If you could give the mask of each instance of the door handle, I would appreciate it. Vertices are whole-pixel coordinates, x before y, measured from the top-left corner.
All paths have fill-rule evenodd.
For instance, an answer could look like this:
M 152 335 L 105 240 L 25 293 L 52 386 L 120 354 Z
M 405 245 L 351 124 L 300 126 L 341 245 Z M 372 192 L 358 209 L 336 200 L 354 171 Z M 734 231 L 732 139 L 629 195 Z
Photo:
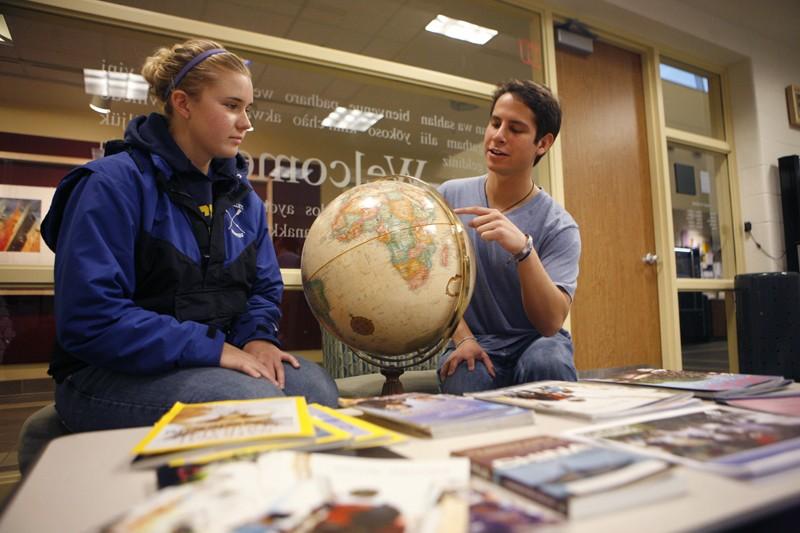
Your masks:
M 642 262 L 649 265 L 653 265 L 657 264 L 658 260 L 658 256 L 656 254 L 648 252 L 645 256 L 642 257 Z

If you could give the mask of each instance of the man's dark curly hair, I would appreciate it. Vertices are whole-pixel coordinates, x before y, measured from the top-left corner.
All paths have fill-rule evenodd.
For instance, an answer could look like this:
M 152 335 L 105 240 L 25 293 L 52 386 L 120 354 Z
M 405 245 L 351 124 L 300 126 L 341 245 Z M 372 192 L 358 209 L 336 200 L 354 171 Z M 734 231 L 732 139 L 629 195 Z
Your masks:
M 558 100 L 547 87 L 532 81 L 513 79 L 500 84 L 493 95 L 490 114 L 493 113 L 496 102 L 503 94 L 510 93 L 523 102 L 533 112 L 536 129 L 536 136 L 535 141 L 539 141 L 546 133 L 552 133 L 554 140 L 560 131 L 561 121 L 561 109 Z M 534 162 L 534 166 L 541 157 L 537 156 Z

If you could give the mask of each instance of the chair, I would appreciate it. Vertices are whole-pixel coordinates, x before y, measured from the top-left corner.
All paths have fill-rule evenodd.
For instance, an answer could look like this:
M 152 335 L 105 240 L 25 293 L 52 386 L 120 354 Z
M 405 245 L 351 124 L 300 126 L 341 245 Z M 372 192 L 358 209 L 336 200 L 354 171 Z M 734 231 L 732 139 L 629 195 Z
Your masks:
M 49 403 L 35 412 L 26 419 L 21 428 L 18 445 L 18 462 L 20 473 L 24 476 L 50 441 L 56 438 L 70 433 L 60 420 L 53 403 Z

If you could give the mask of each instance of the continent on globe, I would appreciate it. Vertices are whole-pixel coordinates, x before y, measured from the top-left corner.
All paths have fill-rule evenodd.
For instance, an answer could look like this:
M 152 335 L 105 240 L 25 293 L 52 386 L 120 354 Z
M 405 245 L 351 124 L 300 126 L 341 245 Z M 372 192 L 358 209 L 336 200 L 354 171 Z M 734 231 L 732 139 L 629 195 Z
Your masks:
M 385 191 L 380 202 L 369 201 L 369 195 L 374 195 L 375 191 L 363 191 L 350 197 L 341 207 L 333 220 L 331 231 L 334 238 L 344 242 L 349 242 L 366 235 L 377 237 L 378 241 L 386 246 L 390 254 L 390 262 L 412 289 L 417 289 L 423 286 L 429 275 L 436 247 L 436 243 L 430 233 L 425 229 L 432 221 L 435 212 L 425 209 L 425 204 L 407 193 L 391 190 Z

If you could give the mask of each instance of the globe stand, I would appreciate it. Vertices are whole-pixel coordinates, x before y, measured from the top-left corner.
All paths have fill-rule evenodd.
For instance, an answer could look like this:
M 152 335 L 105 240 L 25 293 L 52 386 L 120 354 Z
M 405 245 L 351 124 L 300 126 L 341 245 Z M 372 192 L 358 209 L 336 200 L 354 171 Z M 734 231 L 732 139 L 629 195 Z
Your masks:
M 381 391 L 381 396 L 384 396 L 397 394 L 401 394 L 405 392 L 403 385 L 399 378 L 404 372 L 404 370 L 399 368 L 389 368 L 381 367 L 380 372 L 386 378 Z
M 448 336 L 440 339 L 434 344 L 425 348 L 407 354 L 391 355 L 368 353 L 349 347 L 353 354 L 367 363 L 377 367 L 385 379 L 381 392 L 381 396 L 385 396 L 397 394 L 403 394 L 405 390 L 400 378 L 407 368 L 412 368 L 424 363 L 436 355 L 441 354 L 452 333 L 448 330 Z

